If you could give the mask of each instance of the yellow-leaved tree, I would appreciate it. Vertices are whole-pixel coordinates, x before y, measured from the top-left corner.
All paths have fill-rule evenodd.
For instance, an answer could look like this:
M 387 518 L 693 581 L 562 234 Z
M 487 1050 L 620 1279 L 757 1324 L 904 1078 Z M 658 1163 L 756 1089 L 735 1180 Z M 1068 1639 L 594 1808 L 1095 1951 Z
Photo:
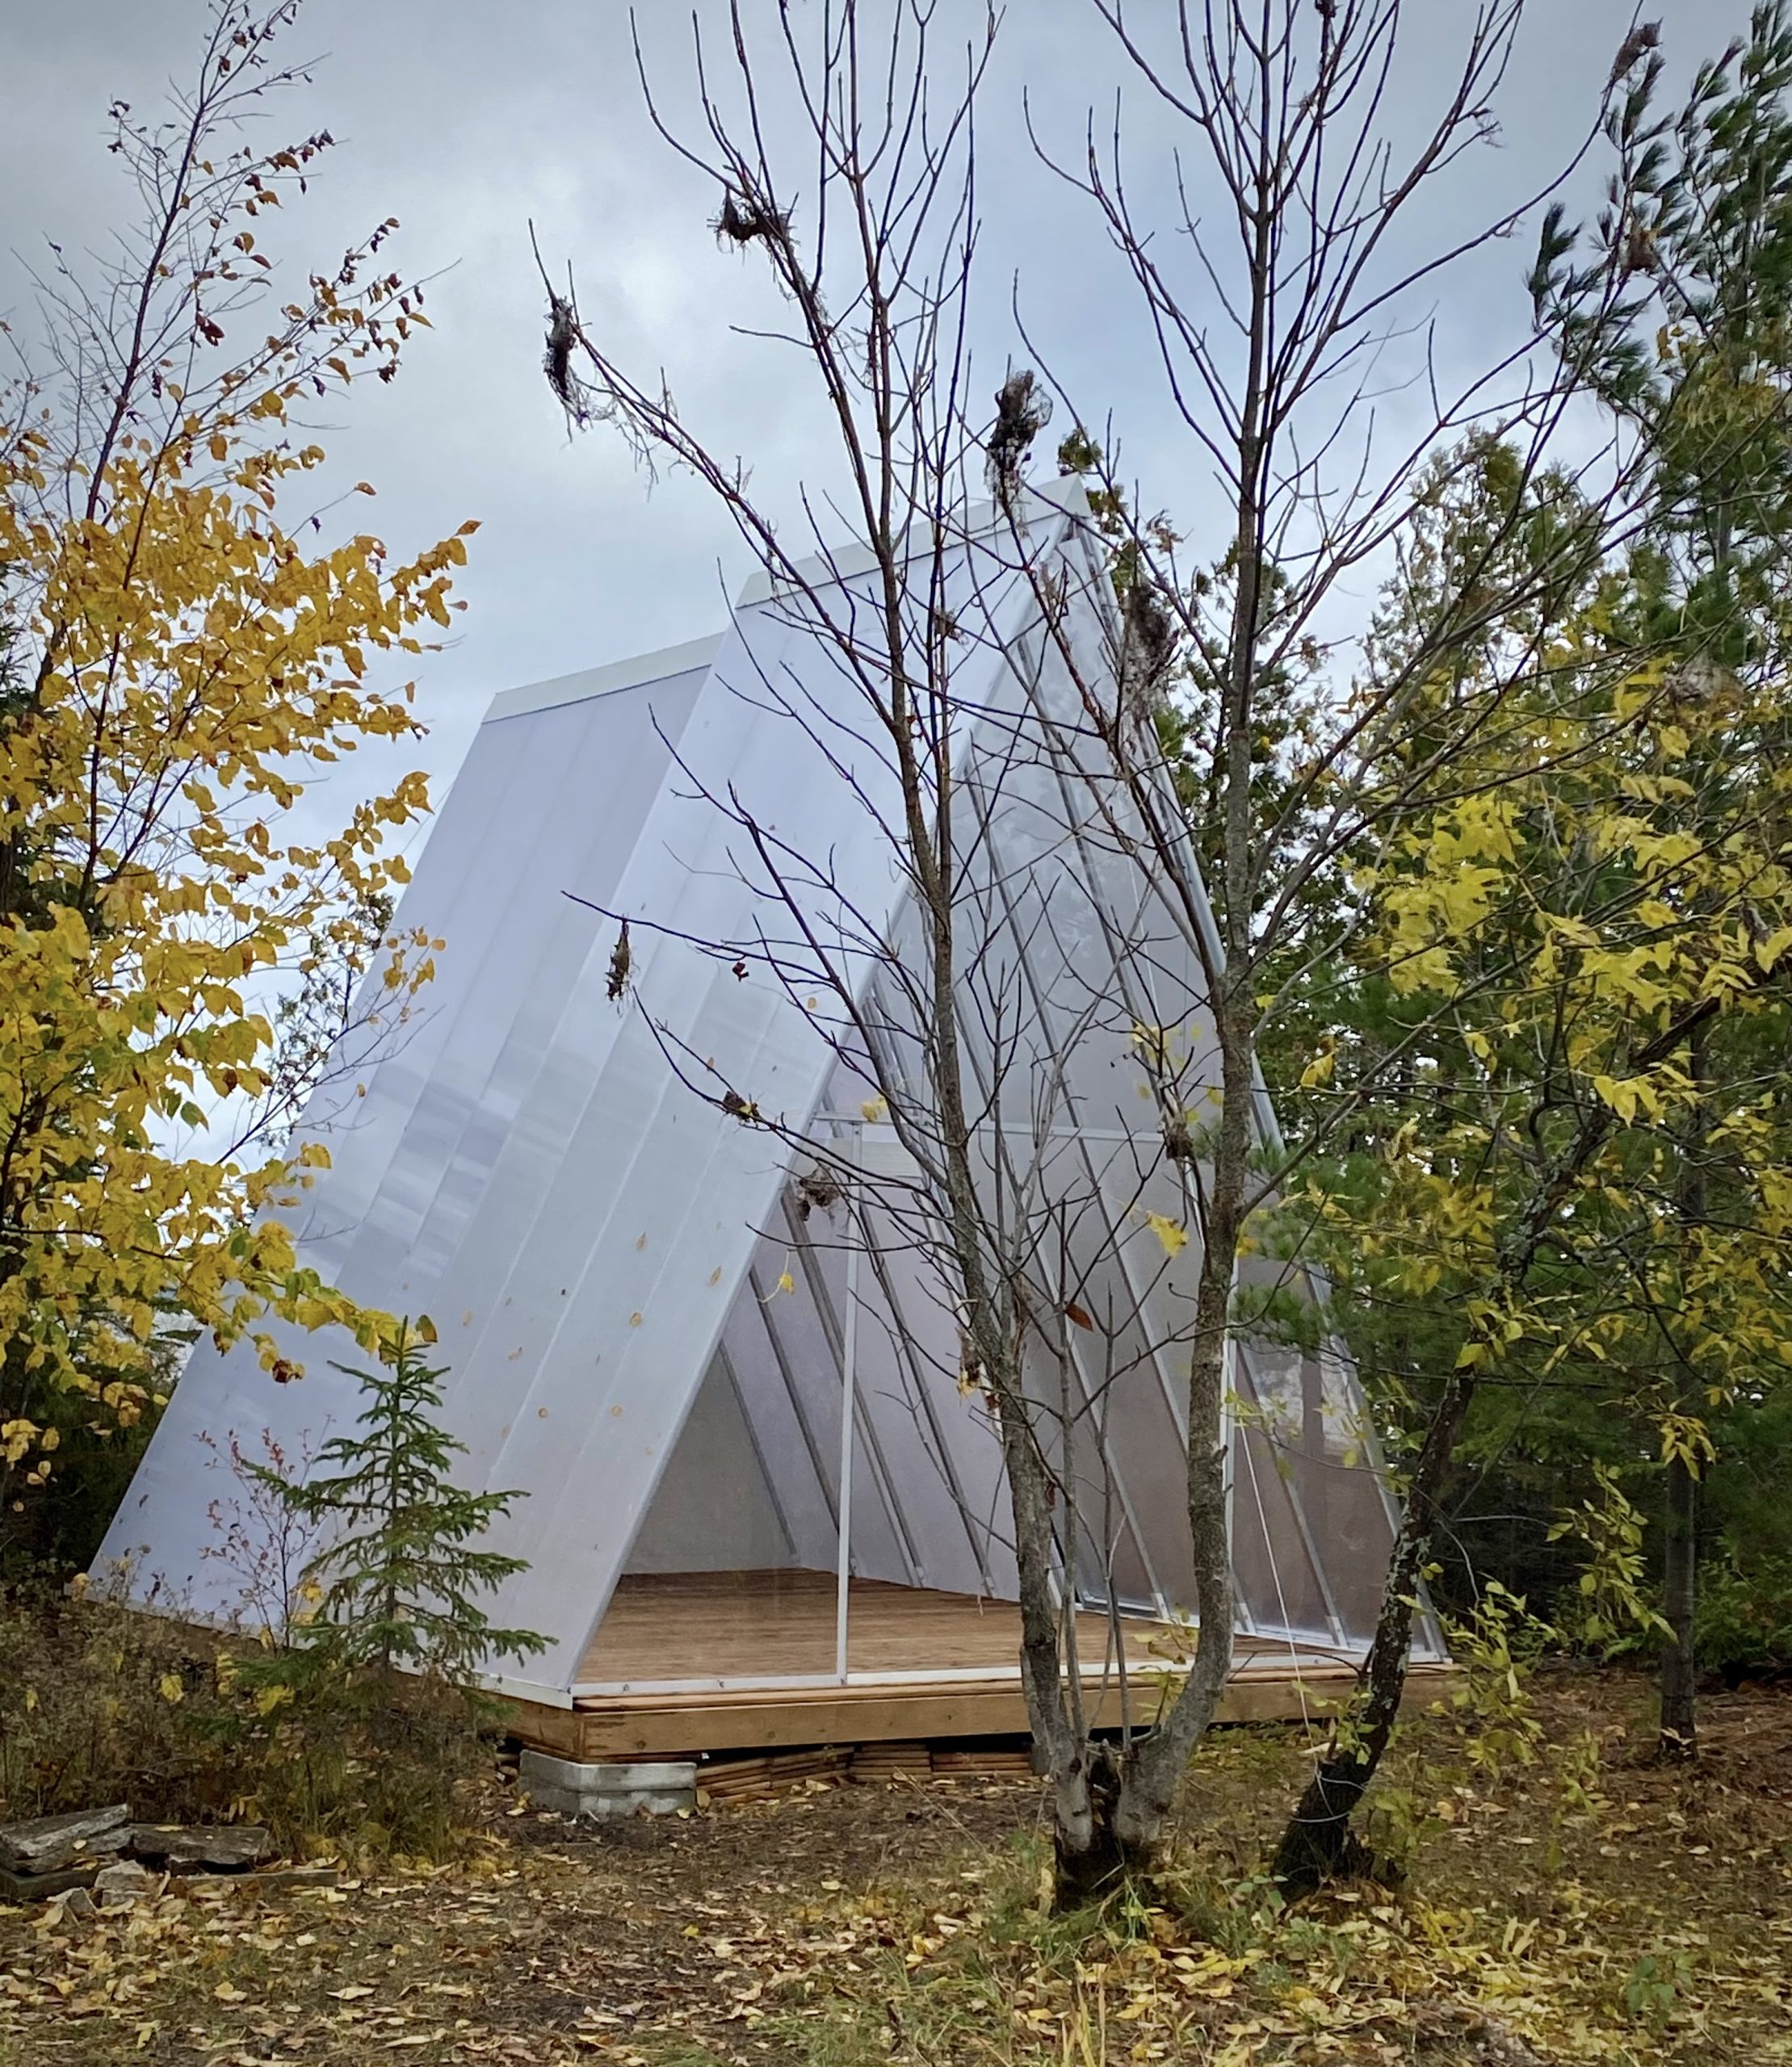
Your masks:
M 472 525 L 408 561 L 302 501 L 324 456 L 304 424 L 305 409 L 370 375 L 389 380 L 422 298 L 381 260 L 391 222 L 296 292 L 259 245 L 282 205 L 302 193 L 327 133 L 272 149 L 244 144 L 243 119 L 303 75 L 273 51 L 296 6 L 221 4 L 214 10 L 193 87 L 155 124 L 115 106 L 111 148 L 135 183 L 139 214 L 114 263 L 87 279 L 60 260 L 41 283 L 44 335 L 0 402 L 0 1457 L 8 1515 L 50 1474 L 63 1435 L 129 1425 L 150 1403 L 171 1324 L 258 1340 L 274 1377 L 286 1377 L 264 1323 L 345 1321 L 368 1340 L 380 1327 L 302 1268 L 277 1212 L 325 1153 L 313 1143 L 289 1159 L 263 1134 L 208 1124 L 263 1101 L 277 1059 L 271 1010 L 283 978 L 332 956 L 384 964 L 386 1023 L 429 973 L 430 942 L 366 931 L 405 870 L 388 841 L 428 808 L 421 774 L 328 815 L 315 779 L 362 744 L 418 735 L 411 684 L 377 685 L 380 655 L 421 653 L 429 630 L 451 623 L 450 581 Z

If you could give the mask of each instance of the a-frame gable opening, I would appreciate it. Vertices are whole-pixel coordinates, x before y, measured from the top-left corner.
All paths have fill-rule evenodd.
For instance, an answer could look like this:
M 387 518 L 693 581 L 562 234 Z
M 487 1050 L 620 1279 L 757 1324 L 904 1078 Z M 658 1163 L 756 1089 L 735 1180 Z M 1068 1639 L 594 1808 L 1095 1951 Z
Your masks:
M 1006 1490 L 988 1399 L 963 1383 L 957 1334 L 932 1279 L 932 1262 L 892 1216 L 864 1201 L 854 1222 L 841 1205 L 817 1208 L 793 1184 L 757 1245 L 752 1264 L 576 1678 L 578 1695 L 871 1684 L 1018 1684 L 1020 1622 Z M 1156 1623 L 1132 1612 L 1119 1629 L 1093 1589 L 1076 1624 L 1083 1669 L 1099 1673 L 1123 1640 L 1133 1671 L 1150 1669 Z M 848 1556 L 842 1565 L 837 1528 L 845 1505 Z M 851 1440 L 841 1442 L 850 1396 Z
M 576 1681 L 580 1692 L 812 1682 L 835 1677 L 840 1385 L 808 1287 L 791 1268 L 787 1247 L 762 1239 L 731 1307 L 723 1334 L 635 1537 L 609 1604 L 584 1653 Z

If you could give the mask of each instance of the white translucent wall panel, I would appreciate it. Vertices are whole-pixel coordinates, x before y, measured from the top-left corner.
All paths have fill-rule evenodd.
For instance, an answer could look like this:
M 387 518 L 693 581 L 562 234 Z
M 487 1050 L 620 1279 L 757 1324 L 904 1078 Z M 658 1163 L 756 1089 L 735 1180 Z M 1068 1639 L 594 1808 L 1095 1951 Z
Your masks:
M 960 1389 L 955 1328 L 942 1306 L 931 1265 L 888 1222 L 873 1213 L 858 1277 L 859 1315 L 855 1386 L 861 1416 L 874 1432 L 891 1486 L 907 1517 L 924 1585 L 951 1591 L 1014 1597 L 1017 1584 L 999 1447 L 984 1399 Z
M 736 1391 L 765 1476 L 776 1502 L 791 1545 L 791 1562 L 804 1568 L 831 1571 L 836 1567 L 837 1541 L 837 1464 L 840 1407 L 837 1375 L 825 1363 L 793 1356 L 770 1315 L 782 1270 L 762 1252 L 737 1296 L 717 1353 Z
M 1261 1335 L 1240 1345 L 1237 1364 L 1238 1415 L 1234 1445 L 1235 1554 L 1242 1602 L 1254 1626 L 1265 1633 L 1291 1633 L 1355 1648 L 1373 1633 L 1391 1537 L 1391 1514 L 1373 1428 L 1358 1386 L 1343 1357 L 1329 1348 L 1313 1356 Z M 1249 1260 L 1240 1273 L 1249 1293 L 1311 1302 L 1314 1289 L 1301 1266 L 1259 1258 Z
M 782 1198 L 778 1238 L 792 1289 L 773 1301 L 766 1316 L 793 1362 L 813 1363 L 826 1369 L 837 1403 L 833 1424 L 837 1431 L 845 1401 L 846 1285 L 850 1233 L 844 1209 L 812 1211 L 805 1219 L 788 1190 Z M 922 1583 L 922 1564 L 913 1520 L 892 1486 L 890 1464 L 880 1440 L 880 1428 L 860 1386 L 855 1381 L 851 1487 L 851 1545 L 858 1574 L 908 1586 Z
M 1065 1331 L 1085 1405 L 1077 1442 L 1090 1460 L 1081 1472 L 1085 1533 L 1099 1538 L 1108 1562 L 1091 1566 L 1092 1542 L 1085 1541 L 1079 1566 L 1081 1588 L 1088 1598 L 1147 1608 L 1194 1610 L 1194 1598 L 1177 1369 L 1165 1370 L 1152 1338 L 1153 1314 L 1140 1308 L 1139 1282 L 1106 1239 L 1092 1256 L 1080 1259 L 1073 1297 L 1091 1325 Z M 1163 1260 L 1160 1247 L 1148 1236 L 1156 1258 L 1135 1241 L 1134 1261 L 1141 1277 Z M 1091 1468 L 1097 1458 L 1106 1468 L 1104 1478 Z
M 1258 1343 L 1236 1344 L 1232 1361 L 1236 1419 L 1233 1443 L 1235 1566 L 1241 1600 L 1257 1633 L 1292 1635 L 1336 1643 L 1344 1637 L 1299 1495 L 1299 1419 L 1303 1360 L 1290 1352 Z
M 304 1261 L 358 1298 L 393 1311 L 429 1312 L 442 1331 L 452 1426 L 464 1423 L 457 1343 L 472 1318 L 471 1275 L 456 1267 L 454 1236 L 489 1189 L 527 1089 L 541 1075 L 566 998 L 588 956 L 608 953 L 599 917 L 564 895 L 572 887 L 602 902 L 623 872 L 706 671 L 689 668 L 619 690 L 580 697 L 580 678 L 564 686 L 569 700 L 487 720 L 439 811 L 403 900 L 398 923 L 446 941 L 413 1016 L 345 1085 L 326 1081 L 309 1102 L 298 1134 L 326 1143 L 333 1161 L 290 1214 Z M 354 1344 L 288 1331 L 287 1352 L 307 1367 L 302 1381 L 276 1386 L 245 1347 L 221 1357 L 205 1343 L 195 1348 L 95 1563 L 103 1574 L 128 1563 L 136 1594 L 182 1601 L 192 1614 L 226 1620 L 238 1610 L 249 1578 L 229 1549 L 233 1528 L 257 1532 L 256 1507 L 229 1460 L 232 1444 L 258 1461 L 273 1443 L 295 1467 L 356 1411 L 354 1385 L 329 1361 L 361 1362 Z M 488 1482 L 473 1462 L 463 1477 Z
M 1335 1610 L 1348 1637 L 1366 1642 L 1379 1611 L 1390 1545 L 1387 1491 L 1376 1470 L 1375 1436 L 1360 1390 L 1340 1359 L 1327 1353 L 1303 1365 L 1304 1407 L 1301 1464 L 1295 1480 L 1307 1524 L 1329 1580 Z
M 885 1218 L 873 1211 L 858 1268 L 854 1389 L 858 1430 L 851 1516 L 852 1568 L 856 1579 L 893 1579 L 930 1594 L 993 1602 L 1013 1599 L 1017 1588 L 998 1445 L 985 1399 L 959 1386 L 957 1331 L 943 1309 L 930 1262 Z M 1005 1670 L 1015 1663 L 1011 1622 L 993 1612 L 984 1648 L 977 1648 L 975 1612 L 951 1621 L 945 1660 L 955 1670 L 980 1665 Z M 904 1659 L 900 1641 L 892 1650 L 889 1617 L 864 1603 L 849 1622 L 847 1662 L 853 1671 L 880 1671 Z M 880 1565 L 876 1549 L 885 1512 L 899 1524 L 909 1571 Z
M 719 1351 L 703 1381 L 627 1557 L 624 1575 L 788 1570 L 802 1566 L 798 1528 L 787 1516 L 778 1493 L 776 1467 L 765 1457 L 726 1356 Z M 822 1569 L 831 1569 L 827 1539 L 804 1545 Z

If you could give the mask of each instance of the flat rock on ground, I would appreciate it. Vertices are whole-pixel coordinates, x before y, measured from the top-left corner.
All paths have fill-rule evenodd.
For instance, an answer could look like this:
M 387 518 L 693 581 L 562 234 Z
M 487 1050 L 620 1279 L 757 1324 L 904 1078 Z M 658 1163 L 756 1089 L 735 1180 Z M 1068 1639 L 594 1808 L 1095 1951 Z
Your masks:
M 241 1871 L 255 1865 L 266 1857 L 271 1848 L 270 1832 L 263 1826 L 246 1824 L 204 1826 L 169 1826 L 139 1824 L 130 1826 L 124 1846 L 133 1857 L 174 1870 Z
M 99 1855 L 86 1859 L 69 1868 L 47 1873 L 20 1875 L 0 1867 L 0 1904 L 19 1905 L 44 1901 L 72 1889 L 85 1888 L 91 1883 L 98 1869 L 110 1858 L 110 1855 Z
M 124 1845 L 129 1817 L 128 1805 L 115 1805 L 100 1809 L 42 1818 L 0 1826 L 0 1867 L 14 1874 L 46 1874 L 67 1870 L 87 1857 L 117 1851 Z
M 163 1884 L 162 1879 L 132 1859 L 118 1860 L 101 1870 L 93 1883 L 93 1897 L 100 1909 L 129 1907 L 143 1897 L 155 1893 Z

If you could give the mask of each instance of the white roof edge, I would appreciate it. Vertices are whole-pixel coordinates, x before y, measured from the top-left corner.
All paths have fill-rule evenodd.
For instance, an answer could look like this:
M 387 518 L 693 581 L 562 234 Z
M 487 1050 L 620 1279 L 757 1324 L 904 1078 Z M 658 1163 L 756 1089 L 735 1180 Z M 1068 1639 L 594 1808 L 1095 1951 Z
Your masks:
M 492 698 L 482 723 L 543 710 L 616 693 L 710 666 L 724 635 L 717 631 L 691 641 L 604 665 L 502 692 Z
M 796 581 L 824 586 L 857 577 L 876 566 L 876 556 L 868 546 L 854 541 L 833 551 L 813 554 L 795 562 L 791 573 Z M 1086 514 L 1086 493 L 1081 475 L 1072 474 L 1026 485 L 1026 497 L 1039 501 L 1050 514 Z M 962 530 L 948 539 L 950 545 L 983 536 L 998 528 L 1005 515 L 996 501 L 985 499 L 969 505 L 966 510 Z M 765 603 L 789 582 L 760 567 L 749 576 L 737 595 L 736 607 L 741 610 Z M 911 526 L 905 542 L 917 549 L 928 538 L 931 525 L 924 520 Z
M 501 692 L 492 698 L 481 722 L 489 722 L 615 694 L 711 665 L 725 635 L 717 631 L 693 640 L 615 662 Z M 870 547 L 854 542 L 832 553 L 816 553 L 795 564 L 794 574 L 799 581 L 826 585 L 867 572 L 877 564 Z M 1081 476 L 1070 475 L 1027 486 L 1026 496 L 1054 514 L 1086 514 Z M 987 499 L 968 506 L 961 536 L 964 540 L 986 535 L 1004 520 L 997 503 Z M 737 599 L 737 610 L 753 607 L 770 600 L 780 584 L 762 568 L 749 577 Z M 930 526 L 917 522 L 908 535 L 918 545 L 926 539 Z

